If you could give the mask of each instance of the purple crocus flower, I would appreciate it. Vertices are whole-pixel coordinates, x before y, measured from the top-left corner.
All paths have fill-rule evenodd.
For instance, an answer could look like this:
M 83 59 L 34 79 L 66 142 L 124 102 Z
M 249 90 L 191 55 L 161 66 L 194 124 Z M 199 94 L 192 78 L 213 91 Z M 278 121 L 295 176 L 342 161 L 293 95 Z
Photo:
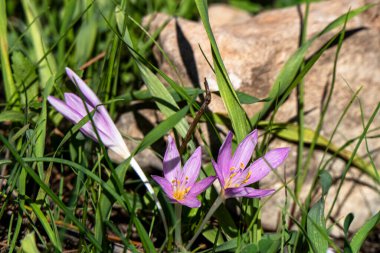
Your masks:
M 76 124 L 82 119 L 90 113 L 95 110 L 92 118 L 93 122 L 90 121 L 83 125 L 81 129 L 80 129 L 83 134 L 98 142 L 98 139 L 93 127 L 94 124 L 103 144 L 123 159 L 127 159 L 130 155 L 130 152 L 121 135 L 107 111 L 105 107 L 96 95 L 77 74 L 70 69 L 66 67 L 66 73 L 71 80 L 79 89 L 83 96 L 83 101 L 80 97 L 73 93 L 65 93 L 64 96 L 65 101 L 60 100 L 52 96 L 48 96 L 48 100 L 51 105 L 66 118 L 75 124 Z M 158 201 L 154 193 L 154 191 L 145 174 L 135 159 L 133 157 L 130 162 L 131 167 L 133 168 L 145 185 L 149 193 L 155 198 L 157 206 L 163 217 L 164 217 L 161 205 Z
M 161 187 L 171 201 L 185 205 L 191 208 L 196 208 L 201 206 L 201 202 L 196 197 L 212 184 L 216 177 L 212 176 L 197 182 L 196 181 L 199 175 L 201 166 L 201 149 L 199 146 L 185 164 L 183 168 L 181 168 L 181 159 L 174 140 L 171 136 L 168 137 L 168 143 L 163 162 L 163 167 L 164 177 L 157 176 L 153 175 L 152 177 Z
M 275 191 L 272 189 L 255 189 L 247 186 L 260 180 L 266 176 L 271 170 L 276 168 L 282 164 L 288 155 L 290 148 L 279 148 L 271 150 L 262 157 L 247 166 L 250 161 L 256 145 L 257 144 L 258 136 L 257 130 L 254 130 L 239 144 L 233 156 L 231 155 L 233 133 L 229 132 L 224 142 L 219 151 L 217 162 L 212 161 L 217 176 L 222 188 L 225 198 L 239 197 L 260 198 L 271 194 Z
M 94 93 L 79 76 L 70 69 L 66 67 L 66 73 L 73 83 L 78 87 L 84 98 L 84 100 L 79 96 L 73 93 L 64 93 L 64 102 L 52 96 L 48 96 L 48 100 L 51 105 L 67 119 L 76 124 L 88 114 L 88 112 L 95 110 L 93 117 L 93 123 L 89 121 L 80 129 L 83 134 L 98 142 L 98 139 L 93 127 L 93 124 L 95 125 L 99 136 L 104 145 L 113 151 L 122 158 L 125 159 L 129 157 L 130 153 L 121 135 L 107 111 L 105 107 Z

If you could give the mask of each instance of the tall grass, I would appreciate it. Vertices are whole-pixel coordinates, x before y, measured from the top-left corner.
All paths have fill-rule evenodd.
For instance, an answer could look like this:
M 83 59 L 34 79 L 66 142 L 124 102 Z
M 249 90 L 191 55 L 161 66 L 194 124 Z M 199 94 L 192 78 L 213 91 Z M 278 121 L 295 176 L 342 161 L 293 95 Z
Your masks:
M 1 102 L 0 125 L 0 204 L 0 249 L 11 252 L 17 251 L 34 252 L 76 250 L 80 252 L 110 252 L 120 248 L 134 252 L 159 252 L 186 251 L 186 242 L 188 250 L 204 252 L 325 252 L 329 247 L 338 252 L 359 252 L 365 240 L 380 221 L 379 211 L 351 237 L 348 232 L 353 216 L 345 216 L 343 246 L 330 236 L 329 219 L 342 186 L 346 181 L 346 174 L 353 166 L 371 177 L 379 187 L 379 174 L 367 144 L 369 130 L 380 108 L 380 103 L 366 122 L 362 117 L 363 129 L 352 152 L 347 149 L 354 139 L 339 147 L 331 141 L 353 102 L 358 99 L 359 90 L 354 92 L 352 98 L 341 115 L 332 136 L 321 136 L 325 112 L 332 109 L 328 98 L 316 129 L 305 128 L 303 105 L 304 78 L 324 53 L 337 41 L 332 84 L 335 82 L 337 63 L 341 47 L 345 42 L 345 26 L 354 17 L 373 7 L 368 5 L 352 10 L 332 22 L 312 38 L 302 37 L 297 51 L 287 60 L 273 85 L 268 99 L 263 101 L 234 90 L 209 23 L 206 0 L 132 1 L 65 1 L 61 2 L 20 0 L 21 2 L 0 0 Z M 49 95 L 61 97 L 64 92 L 73 90 L 64 74 L 66 65 L 76 70 L 101 99 L 115 120 L 124 112 L 150 107 L 162 116 L 162 120 L 144 134 L 132 156 L 149 149 L 155 151 L 161 159 L 165 148 L 156 148 L 168 133 L 173 133 L 179 145 L 189 132 L 194 136 L 193 131 L 203 139 L 208 158 L 202 166 L 201 178 L 215 174 L 210 159 L 217 150 L 206 138 L 195 118 L 211 126 L 210 130 L 221 143 L 225 135 L 218 126 L 230 128 L 235 134 L 234 146 L 256 127 L 261 129 L 266 137 L 257 153 L 263 153 L 272 136 L 298 145 L 297 172 L 292 178 L 279 178 L 283 185 L 277 191 L 286 191 L 286 202 L 282 209 L 282 219 L 276 232 L 268 233 L 261 226 L 261 208 L 267 201 L 231 199 L 226 203 L 218 202 L 218 190 L 212 186 L 200 198 L 202 205 L 199 209 L 182 208 L 182 212 L 171 204 L 159 188 L 154 186 L 167 220 L 161 217 L 154 198 L 144 190 L 143 184 L 129 168 L 130 158 L 120 164 L 111 161 L 104 146 L 95 144 L 78 130 L 91 119 L 91 114 L 74 125 L 70 124 L 46 102 Z M 152 46 L 157 35 L 149 35 L 141 26 L 142 16 L 155 11 L 161 11 L 191 19 L 200 19 L 208 36 L 213 55 L 212 62 L 221 97 L 229 115 L 216 115 L 207 111 L 202 114 L 203 108 L 198 101 L 206 91 L 198 88 L 185 88 L 158 69 L 152 56 Z M 299 91 L 298 124 L 274 122 L 274 116 L 292 92 Z M 334 159 L 344 159 L 346 164 L 331 206 L 325 206 L 325 199 L 331 192 L 332 179 L 326 168 Z M 298 197 L 305 188 L 305 178 L 309 176 L 310 161 L 317 147 L 324 149 L 324 154 L 305 202 Z M 262 9 L 287 5 L 290 1 L 278 0 L 266 5 L 243 1 L 230 1 L 230 5 L 254 12 Z M 265 107 L 250 120 L 242 106 L 247 99 L 251 102 L 263 102 Z M 339 29 L 306 61 L 305 56 L 315 41 L 335 28 Z M 181 151 L 184 161 L 190 156 L 198 144 L 196 138 L 191 138 Z M 370 163 L 359 156 L 357 151 L 361 143 L 366 144 Z M 308 4 L 305 11 L 303 36 L 307 30 Z M 211 207 L 215 209 L 211 215 L 205 215 Z M 330 98 L 334 90 L 333 84 L 328 92 Z M 177 247 L 179 236 L 184 247 Z M 321 189 L 322 195 L 317 195 L 315 189 Z M 304 157 L 306 146 L 310 152 Z M 289 187 L 293 181 L 296 188 Z M 141 89 L 143 83 L 147 89 Z

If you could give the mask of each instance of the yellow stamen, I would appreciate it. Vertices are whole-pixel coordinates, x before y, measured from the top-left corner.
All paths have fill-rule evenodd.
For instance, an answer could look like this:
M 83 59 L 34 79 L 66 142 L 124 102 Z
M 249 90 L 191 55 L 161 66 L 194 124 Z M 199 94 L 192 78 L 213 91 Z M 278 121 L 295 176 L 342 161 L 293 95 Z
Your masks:
M 241 162 L 240 165 L 240 169 L 244 169 L 245 167 L 244 163 Z
M 173 194 L 173 198 L 177 200 L 183 200 L 185 196 L 187 193 L 185 190 L 176 190 L 178 191 L 174 191 Z
M 242 183 L 244 184 L 247 183 L 251 176 L 252 172 L 250 171 L 249 171 L 245 179 Z

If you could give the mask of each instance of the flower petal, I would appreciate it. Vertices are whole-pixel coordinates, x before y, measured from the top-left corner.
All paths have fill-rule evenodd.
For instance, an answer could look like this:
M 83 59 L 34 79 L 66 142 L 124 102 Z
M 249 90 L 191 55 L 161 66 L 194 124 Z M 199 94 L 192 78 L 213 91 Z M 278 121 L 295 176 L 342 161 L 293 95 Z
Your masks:
M 173 195 L 172 186 L 170 182 L 165 178 L 159 176 L 153 175 L 151 177 L 159 184 L 167 196 L 171 199 L 173 199 Z
M 48 96 L 48 100 L 51 105 L 67 119 L 76 125 L 83 117 L 80 115 L 64 102 L 52 96 Z M 90 124 L 86 123 L 80 130 L 81 132 L 95 141 L 97 141 L 96 135 L 95 134 Z
M 217 162 L 219 168 L 223 177 L 223 178 L 223 182 L 225 177 L 228 177 L 229 173 L 230 163 L 232 155 L 231 156 L 232 145 L 232 141 L 233 135 L 231 131 L 229 131 L 224 142 L 223 143 L 219 151 Z M 220 180 L 222 177 L 217 176 Z
M 47 100 L 54 108 L 66 118 L 72 122 L 75 123 L 79 122 L 82 117 L 75 111 L 63 101 L 52 96 L 48 96 Z
M 186 185 L 191 187 L 196 181 L 198 177 L 200 172 L 202 156 L 202 152 L 201 147 L 198 147 L 187 161 L 184 166 L 183 169 L 183 176 L 180 180 L 184 182 L 187 181 Z
M 96 95 L 87 85 L 75 72 L 70 69 L 71 68 L 66 67 L 66 72 L 68 76 L 71 80 L 80 90 L 83 94 L 87 101 L 91 106 L 95 108 L 97 105 L 101 104 L 100 100 L 99 99 Z
M 245 137 L 245 138 L 238 146 L 233 156 L 230 166 L 235 166 L 236 169 L 244 169 L 252 157 L 253 152 L 257 143 L 258 137 L 258 135 L 257 130 L 255 130 Z
M 177 202 L 181 204 L 189 207 L 190 208 L 197 208 L 201 206 L 201 203 L 196 197 L 190 196 L 189 195 L 187 196 L 182 200 L 178 201 Z
M 189 193 L 187 194 L 196 196 L 200 194 L 204 191 L 213 183 L 216 178 L 215 176 L 209 176 L 211 177 L 207 177 L 195 183 L 192 187 Z
M 87 111 L 91 113 L 94 109 L 92 106 L 84 102 L 80 97 L 73 93 L 64 93 L 64 98 L 67 105 L 70 106 L 71 109 L 75 111 L 80 115 L 81 115 L 81 118 L 85 117 L 87 115 Z M 87 110 L 86 109 L 87 106 Z
M 223 173 L 221 169 L 217 163 L 212 159 L 212 163 L 215 171 L 216 173 L 216 175 L 219 181 L 223 188 L 225 184 Z
M 244 186 L 251 184 L 260 180 L 266 176 L 271 170 L 276 168 L 282 164 L 285 160 L 287 157 L 290 150 L 290 148 L 278 148 L 272 150 L 268 152 L 262 157 L 257 160 L 250 165 L 250 166 L 245 170 L 250 172 L 250 177 L 245 184 L 241 185 Z
M 111 141 L 108 146 L 112 145 L 120 147 L 116 149 L 122 150 L 124 154 L 129 153 L 129 151 L 121 135 L 107 111 L 104 105 L 101 105 L 101 101 L 99 99 L 96 95 L 78 75 L 70 69 L 66 67 L 66 72 L 69 77 L 77 86 L 83 94 L 89 106 L 87 110 L 91 111 L 95 108 L 97 110 L 94 116 L 94 120 L 98 129 L 104 132 L 103 133 L 102 142 L 106 138 Z M 87 115 L 87 112 L 84 106 L 83 102 L 81 98 L 75 95 L 77 97 L 72 97 L 72 95 L 67 99 L 77 99 L 69 102 L 75 103 L 79 106 L 79 102 L 83 105 L 79 108 L 83 109 L 84 113 L 81 115 Z
M 270 189 L 256 189 L 249 187 L 241 187 L 237 188 L 230 188 L 226 189 L 225 194 L 226 198 L 239 197 L 255 198 L 259 198 L 267 196 L 273 193 L 276 190 Z
M 169 135 L 168 140 L 167 148 L 166 150 L 163 161 L 163 169 L 164 177 L 170 182 L 175 179 L 178 173 L 180 173 L 181 169 L 181 161 L 178 150 L 175 143 L 174 139 L 170 136 Z
M 93 129 L 93 125 L 95 125 L 96 129 L 103 144 L 108 147 L 115 146 L 121 146 L 118 148 L 112 147 L 113 150 L 124 150 L 125 143 L 120 143 L 117 138 L 121 138 L 121 136 L 117 129 L 115 130 L 109 127 L 110 125 L 114 125 L 113 121 L 106 121 L 97 110 L 93 116 L 93 124 L 90 120 L 83 126 L 90 129 L 94 136 L 95 141 L 99 142 Z M 71 93 L 65 93 L 64 95 L 66 103 L 69 107 L 79 115 L 80 115 L 80 119 L 84 118 L 87 114 L 87 109 L 90 114 L 94 109 L 92 106 L 83 101 L 80 97 L 75 94 Z M 120 151 L 117 152 L 120 153 Z

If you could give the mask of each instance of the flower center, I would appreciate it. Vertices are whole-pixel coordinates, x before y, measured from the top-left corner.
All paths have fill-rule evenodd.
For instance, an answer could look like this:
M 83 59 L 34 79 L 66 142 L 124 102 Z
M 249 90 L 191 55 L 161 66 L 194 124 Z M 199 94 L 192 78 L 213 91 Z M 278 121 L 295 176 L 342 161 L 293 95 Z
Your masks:
M 188 176 L 187 178 L 186 176 L 185 181 L 180 181 L 182 180 L 176 179 L 172 180 L 173 197 L 174 199 L 179 201 L 184 199 L 187 194 L 190 190 L 191 187 L 186 187 L 186 186 L 188 182 Z
M 245 173 L 243 174 L 245 167 L 246 166 L 242 163 L 240 163 L 240 169 L 236 169 L 236 168 L 232 166 L 229 170 L 230 170 L 230 173 L 228 178 L 225 178 L 225 182 L 224 189 L 231 188 L 235 188 L 239 187 L 243 184 L 247 183 L 248 181 L 251 177 L 252 172 L 250 171 L 244 176 Z

